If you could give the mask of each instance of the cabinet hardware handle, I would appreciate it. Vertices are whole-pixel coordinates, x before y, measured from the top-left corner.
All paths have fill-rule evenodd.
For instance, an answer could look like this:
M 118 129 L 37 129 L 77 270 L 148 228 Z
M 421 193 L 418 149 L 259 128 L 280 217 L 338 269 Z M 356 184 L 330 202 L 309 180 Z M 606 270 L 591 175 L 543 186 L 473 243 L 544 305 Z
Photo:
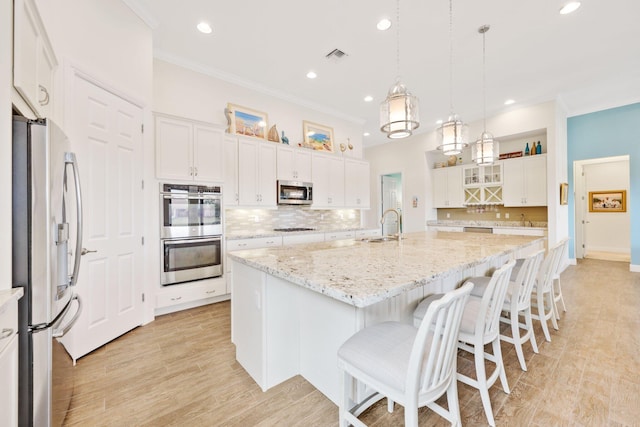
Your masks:
M 14 329 L 12 328 L 3 328 L 1 333 L 0 334 L 0 339 L 4 339 L 9 337 L 13 335 L 14 333 Z
M 182 298 L 180 295 L 179 297 L 174 297 L 170 299 L 173 301 L 177 301 L 182 299 Z
M 198 169 L 196 166 L 194 169 L 195 176 L 198 176 Z
M 205 294 L 209 294 L 216 293 L 216 291 L 214 290 L 210 290 L 205 292 L 207 293 Z
M 44 93 L 44 98 L 38 101 L 40 105 L 44 106 L 48 104 L 50 100 L 49 95 L 47 90 L 43 85 L 39 85 L 39 87 L 40 91 Z

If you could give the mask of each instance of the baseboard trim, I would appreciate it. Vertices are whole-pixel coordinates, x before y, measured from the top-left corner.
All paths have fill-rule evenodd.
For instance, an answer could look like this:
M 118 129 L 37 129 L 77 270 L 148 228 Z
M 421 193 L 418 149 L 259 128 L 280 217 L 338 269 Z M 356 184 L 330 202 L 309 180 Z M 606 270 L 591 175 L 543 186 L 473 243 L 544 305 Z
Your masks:
M 633 272 L 640 272 L 640 265 L 638 265 L 630 264 L 630 271 Z

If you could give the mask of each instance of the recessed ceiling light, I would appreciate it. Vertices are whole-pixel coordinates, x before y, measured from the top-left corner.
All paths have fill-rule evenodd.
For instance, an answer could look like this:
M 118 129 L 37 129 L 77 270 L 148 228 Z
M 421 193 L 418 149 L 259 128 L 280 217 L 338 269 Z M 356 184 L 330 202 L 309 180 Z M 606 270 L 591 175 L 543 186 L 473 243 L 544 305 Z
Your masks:
M 442 121 L 444 120 L 440 119 L 436 121 L 436 125 L 440 125 L 444 122 Z
M 561 9 L 560 9 L 559 13 L 563 15 L 569 14 L 575 11 L 580 7 L 581 3 L 580 1 L 565 1 L 562 5 Z
M 197 25 L 197 29 L 201 32 L 205 34 L 210 34 L 212 31 L 212 29 L 210 25 L 206 22 L 201 22 Z
M 366 136 L 370 136 L 370 133 L 369 132 L 365 132 L 364 131 L 363 136 L 368 137 Z
M 383 31 L 388 30 L 391 26 L 391 22 L 388 18 L 384 18 L 378 22 L 376 26 L 378 30 Z
M 309 71 L 306 75 L 307 78 L 311 79 L 315 79 L 317 76 L 317 74 L 313 71 Z
M 364 100 L 365 102 L 369 102 L 373 101 L 373 97 L 370 95 L 368 95 L 364 97 Z
M 511 99 L 509 99 L 505 101 L 504 104 L 505 105 L 511 105 L 515 103 L 515 100 Z

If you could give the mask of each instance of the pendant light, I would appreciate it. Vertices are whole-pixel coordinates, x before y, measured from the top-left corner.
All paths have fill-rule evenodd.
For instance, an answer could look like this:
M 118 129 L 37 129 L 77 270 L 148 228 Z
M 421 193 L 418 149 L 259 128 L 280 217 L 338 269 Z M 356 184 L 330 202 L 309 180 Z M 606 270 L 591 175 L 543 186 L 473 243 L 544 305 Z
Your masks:
M 486 49 L 485 44 L 486 32 L 490 30 L 490 25 L 483 25 L 477 30 L 483 37 L 483 131 L 480 137 L 472 147 L 472 161 L 479 165 L 488 165 L 493 163 L 498 158 L 499 150 L 499 142 L 493 138 L 493 135 L 486 130 L 486 64 Z
M 380 105 L 380 121 L 381 131 L 387 134 L 387 138 L 396 139 L 404 138 L 411 135 L 413 131 L 419 127 L 419 111 L 418 98 L 409 93 L 406 87 L 400 80 L 400 23 L 399 0 L 397 0 L 396 17 L 397 55 L 396 61 L 397 63 L 397 78 L 395 84 L 389 89 L 387 97 Z
M 452 31 L 453 23 L 453 13 L 452 0 L 449 0 L 449 28 L 450 50 L 450 61 L 449 68 L 450 74 L 449 78 L 450 92 L 450 115 L 447 121 L 443 123 L 436 131 L 438 143 L 438 149 L 443 151 L 444 155 L 451 155 L 458 154 L 467 146 L 468 136 L 468 127 L 462 121 L 453 111 L 453 41 Z

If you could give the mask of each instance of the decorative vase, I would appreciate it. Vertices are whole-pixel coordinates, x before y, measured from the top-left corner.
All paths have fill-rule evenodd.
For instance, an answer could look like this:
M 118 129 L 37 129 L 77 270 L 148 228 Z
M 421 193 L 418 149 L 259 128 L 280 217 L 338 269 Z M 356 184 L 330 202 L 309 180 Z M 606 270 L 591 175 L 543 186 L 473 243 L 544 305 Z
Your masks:
M 282 131 L 282 136 L 281 140 L 283 144 L 289 145 L 289 141 L 287 136 L 286 138 L 284 131 Z

